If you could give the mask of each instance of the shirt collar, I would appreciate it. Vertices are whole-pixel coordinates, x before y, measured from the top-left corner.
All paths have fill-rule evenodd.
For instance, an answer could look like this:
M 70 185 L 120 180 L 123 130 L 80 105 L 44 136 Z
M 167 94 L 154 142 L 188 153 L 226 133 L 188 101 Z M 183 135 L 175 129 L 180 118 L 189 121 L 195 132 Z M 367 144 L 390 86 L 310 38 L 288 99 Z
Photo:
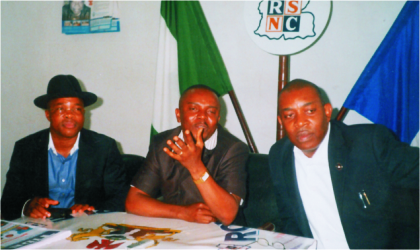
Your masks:
M 204 142 L 206 150 L 213 150 L 217 145 L 217 140 L 218 130 L 216 129 L 212 136 Z M 184 141 L 184 139 L 183 134 L 182 129 L 178 137 Z
M 52 150 L 55 155 L 59 155 L 58 154 L 55 147 L 52 139 L 51 132 L 49 134 L 49 139 L 48 150 L 51 149 L 52 149 Z M 71 155 L 79 149 L 79 143 L 80 133 L 79 131 L 77 138 L 77 139 L 74 145 L 73 144 L 73 148 L 70 151 L 70 155 Z

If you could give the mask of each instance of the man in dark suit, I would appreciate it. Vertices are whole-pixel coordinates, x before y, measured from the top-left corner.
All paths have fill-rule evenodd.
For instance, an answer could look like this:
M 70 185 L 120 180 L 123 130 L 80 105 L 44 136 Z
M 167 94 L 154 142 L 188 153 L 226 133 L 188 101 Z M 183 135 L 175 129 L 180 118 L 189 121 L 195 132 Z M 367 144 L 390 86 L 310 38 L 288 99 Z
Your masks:
M 246 177 L 245 166 L 248 155 L 248 149 L 246 145 L 218 125 L 220 117 L 220 105 L 217 94 L 209 88 L 201 85 L 197 85 L 183 92 L 179 102 L 179 108 L 175 110 L 177 121 L 181 123 L 180 127 L 160 133 L 153 138 L 144 164 L 133 179 L 126 201 L 126 210 L 131 213 L 146 216 L 157 217 L 176 218 L 199 223 L 209 223 L 218 220 L 227 226 L 234 220 L 242 200 L 245 196 L 245 183 Z M 159 195 L 163 195 L 163 202 L 156 199 Z
M 89 210 L 100 209 L 119 211 L 124 211 L 124 201 L 129 187 L 124 187 L 125 171 L 122 165 L 122 160 L 115 141 L 111 138 L 83 128 L 85 111 L 84 107 L 88 106 L 96 102 L 97 98 L 95 94 L 87 92 L 82 92 L 78 80 L 72 75 L 57 75 L 50 80 L 46 95 L 40 96 L 34 100 L 35 105 L 45 110 L 46 117 L 50 123 L 50 128 L 28 136 L 16 142 L 11 161 L 1 202 L 2 217 L 6 219 L 14 219 L 24 215 L 36 218 L 45 218 L 51 216 L 49 207 L 62 208 L 70 208 L 73 213 Z
M 314 238 L 318 241 L 318 248 L 344 249 L 349 248 L 418 248 L 419 244 L 419 232 L 418 205 L 413 203 L 409 191 L 419 194 L 419 150 L 399 141 L 388 129 L 380 125 L 358 125 L 348 126 L 338 121 L 330 121 L 332 109 L 331 104 L 323 101 L 317 86 L 307 81 L 298 79 L 288 83 L 279 95 L 279 121 L 287 131 L 287 136 L 273 145 L 269 154 L 269 161 L 272 180 L 274 185 L 279 212 L 284 224 L 281 231 L 288 234 Z

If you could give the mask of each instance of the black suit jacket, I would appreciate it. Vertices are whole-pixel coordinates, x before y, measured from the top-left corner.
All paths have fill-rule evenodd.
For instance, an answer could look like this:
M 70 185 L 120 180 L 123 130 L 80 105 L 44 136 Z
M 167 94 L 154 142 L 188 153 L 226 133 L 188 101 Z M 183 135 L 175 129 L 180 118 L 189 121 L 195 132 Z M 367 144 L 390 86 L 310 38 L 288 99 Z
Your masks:
M 331 129 L 328 147 L 328 158 L 331 177 L 336 203 L 347 241 L 350 248 L 418 248 L 418 230 L 419 224 L 418 211 L 407 189 L 412 189 L 418 196 L 419 180 L 419 149 L 398 141 L 388 129 L 380 125 L 358 125 L 348 126 L 338 121 L 331 121 Z M 293 145 L 288 138 L 284 138 L 272 146 L 269 155 L 270 169 L 280 216 L 283 222 L 282 232 L 312 238 L 312 234 L 299 192 L 295 171 Z M 366 193 L 371 204 L 364 208 L 359 194 L 363 189 Z M 337 168 L 338 163 L 342 165 L 341 169 Z
M 117 148 L 115 140 L 106 136 L 86 129 L 82 129 L 79 141 L 79 149 L 76 172 L 75 204 L 88 204 L 93 206 L 97 209 L 102 209 L 118 211 L 124 211 L 124 202 L 129 188 L 125 184 L 125 170 L 122 164 L 122 158 Z M 24 203 L 29 199 L 36 197 L 49 197 L 48 170 L 48 155 L 49 129 L 45 129 L 22 139 L 16 142 L 11 160 L 6 182 L 1 201 L 1 208 L 2 216 L 6 219 L 14 219 L 20 217 Z

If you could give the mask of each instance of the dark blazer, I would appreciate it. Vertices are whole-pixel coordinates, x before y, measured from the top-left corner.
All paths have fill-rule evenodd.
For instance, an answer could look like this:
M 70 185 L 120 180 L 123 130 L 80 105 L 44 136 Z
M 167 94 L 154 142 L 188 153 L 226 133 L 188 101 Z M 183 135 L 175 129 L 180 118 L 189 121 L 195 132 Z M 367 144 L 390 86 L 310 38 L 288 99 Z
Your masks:
M 180 205 L 188 205 L 204 201 L 188 170 L 177 161 L 168 156 L 163 150 L 164 147 L 168 147 L 166 142 L 174 137 L 179 135 L 181 131 L 181 126 L 155 135 L 150 145 L 146 160 L 134 178 L 131 184 L 137 188 L 156 198 L 161 195 L 166 203 Z M 247 145 L 218 125 L 218 130 L 217 145 L 208 156 L 208 160 L 202 160 L 207 168 L 209 175 L 213 177 L 217 184 L 228 192 L 231 192 L 244 199 L 246 194 L 246 172 L 245 167 L 249 152 Z M 203 149 L 205 155 L 207 149 Z
M 336 203 L 347 241 L 350 248 L 418 248 L 419 241 L 418 234 L 419 223 L 418 212 L 412 198 L 406 190 L 411 189 L 418 195 L 419 181 L 419 149 L 398 141 L 388 129 L 380 125 L 358 125 L 348 126 L 338 121 L 331 121 L 331 128 L 328 149 L 329 166 Z M 295 171 L 293 145 L 288 138 L 284 138 L 274 144 L 270 150 L 269 157 L 270 169 L 280 216 L 283 222 L 282 232 L 295 235 L 313 238 L 299 192 Z M 367 194 L 370 204 L 365 209 L 359 195 L 363 189 Z M 343 168 L 336 168 L 340 164 Z
M 86 129 L 82 129 L 79 141 L 79 149 L 76 172 L 75 201 L 76 204 L 88 204 L 93 206 L 97 209 L 102 209 L 120 211 L 124 211 L 124 203 L 129 188 L 125 184 L 125 170 L 122 164 L 122 158 L 117 148 L 115 140 L 106 136 Z M 34 134 L 28 136 L 16 142 L 11 160 L 6 182 L 1 201 L 1 210 L 2 216 L 6 219 L 14 219 L 20 217 L 24 203 L 29 199 L 36 197 L 49 197 L 48 170 L 48 155 L 49 129 L 45 129 Z

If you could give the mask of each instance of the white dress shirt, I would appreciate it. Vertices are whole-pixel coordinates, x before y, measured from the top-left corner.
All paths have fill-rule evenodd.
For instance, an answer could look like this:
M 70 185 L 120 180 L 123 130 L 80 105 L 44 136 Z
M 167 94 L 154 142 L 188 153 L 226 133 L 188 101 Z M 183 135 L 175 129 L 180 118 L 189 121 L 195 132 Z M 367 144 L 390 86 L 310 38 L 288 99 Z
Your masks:
M 207 150 L 213 150 L 217 145 L 217 140 L 218 130 L 216 129 L 212 136 L 203 143 L 206 145 L 204 145 Z M 182 130 L 181 131 L 178 137 L 185 142 Z
M 319 146 L 312 158 L 308 158 L 300 149 L 294 147 L 296 173 L 298 185 L 304 208 L 314 238 L 318 243 L 317 248 L 322 249 L 349 249 L 338 212 L 329 169 L 328 154 L 328 145 L 330 130 L 330 124 L 327 133 L 324 139 Z

